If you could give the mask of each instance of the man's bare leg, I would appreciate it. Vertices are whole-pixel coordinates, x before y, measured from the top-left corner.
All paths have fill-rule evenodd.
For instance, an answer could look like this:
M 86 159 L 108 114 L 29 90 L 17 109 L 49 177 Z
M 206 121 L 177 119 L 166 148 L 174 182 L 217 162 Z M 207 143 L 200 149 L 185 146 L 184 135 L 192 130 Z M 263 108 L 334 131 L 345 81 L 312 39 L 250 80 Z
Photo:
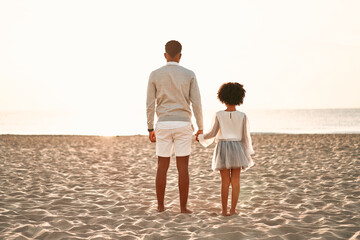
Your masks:
M 189 156 L 183 156 L 181 157 L 176 157 L 177 166 L 178 174 L 178 181 L 180 200 L 180 209 L 181 213 L 191 213 L 193 212 L 187 209 L 187 204 L 189 188 L 189 177 L 188 166 Z
M 164 203 L 165 191 L 166 185 L 167 171 L 169 167 L 170 159 L 170 157 L 158 157 L 158 165 L 156 179 L 156 192 L 158 204 L 158 211 L 161 212 L 165 210 Z

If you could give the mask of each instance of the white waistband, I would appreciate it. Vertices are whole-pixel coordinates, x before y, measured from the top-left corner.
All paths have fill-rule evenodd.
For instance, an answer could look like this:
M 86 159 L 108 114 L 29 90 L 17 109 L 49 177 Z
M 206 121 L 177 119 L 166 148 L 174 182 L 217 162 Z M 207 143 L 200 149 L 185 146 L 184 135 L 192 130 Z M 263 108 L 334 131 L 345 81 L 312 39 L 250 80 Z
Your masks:
M 191 125 L 191 122 L 183 121 L 158 121 L 156 124 L 156 128 L 163 129 L 173 129 L 187 126 Z
M 219 141 L 241 141 L 241 139 L 237 138 L 234 138 L 230 139 L 216 139 Z

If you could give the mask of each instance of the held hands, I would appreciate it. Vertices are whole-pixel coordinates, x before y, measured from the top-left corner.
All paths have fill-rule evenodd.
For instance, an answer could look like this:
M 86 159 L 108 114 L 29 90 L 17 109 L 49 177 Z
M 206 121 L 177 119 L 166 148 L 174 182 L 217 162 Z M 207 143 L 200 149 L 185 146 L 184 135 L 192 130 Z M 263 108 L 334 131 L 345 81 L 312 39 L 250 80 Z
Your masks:
M 203 134 L 203 130 L 198 130 L 196 134 L 195 133 L 196 139 L 196 141 L 200 142 L 199 141 L 198 136 L 199 134 Z
M 156 140 L 155 131 L 151 131 L 150 133 L 149 131 L 149 140 L 152 142 L 156 142 Z

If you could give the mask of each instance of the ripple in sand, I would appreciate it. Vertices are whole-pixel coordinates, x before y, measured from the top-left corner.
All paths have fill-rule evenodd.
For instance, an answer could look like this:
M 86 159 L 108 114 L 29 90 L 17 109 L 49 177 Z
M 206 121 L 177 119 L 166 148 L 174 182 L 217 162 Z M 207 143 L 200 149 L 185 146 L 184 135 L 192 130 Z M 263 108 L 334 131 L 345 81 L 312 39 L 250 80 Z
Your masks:
M 79 238 L 75 238 L 75 235 L 67 233 L 67 232 L 54 231 L 48 232 L 47 231 L 43 233 L 36 237 L 36 239 L 43 240 L 54 240 L 71 239 L 77 239 Z
M 13 230 L 16 234 L 16 232 L 20 233 L 25 236 L 29 238 L 35 238 L 39 233 L 43 231 L 44 230 L 40 227 L 35 226 L 31 225 L 26 225 L 17 228 Z
M 65 231 L 71 229 L 74 225 L 74 224 L 68 221 L 63 219 L 58 219 L 60 220 L 56 220 L 52 222 L 52 226 L 59 228 L 61 230 Z

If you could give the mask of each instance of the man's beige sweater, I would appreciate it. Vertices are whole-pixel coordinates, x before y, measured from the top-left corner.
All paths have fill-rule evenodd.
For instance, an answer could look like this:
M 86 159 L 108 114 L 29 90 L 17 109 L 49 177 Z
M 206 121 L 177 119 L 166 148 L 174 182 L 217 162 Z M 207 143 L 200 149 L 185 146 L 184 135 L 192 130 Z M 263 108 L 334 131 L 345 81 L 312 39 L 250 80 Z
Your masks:
M 171 62 L 166 65 L 154 71 L 150 74 L 147 91 L 147 119 L 148 129 L 154 129 L 154 121 L 155 107 L 158 121 L 186 121 L 191 122 L 192 114 L 190 104 L 192 104 L 192 107 L 196 121 L 199 130 L 203 130 L 203 124 L 202 109 L 200 93 L 196 78 L 194 72 L 183 67 L 173 62 Z

